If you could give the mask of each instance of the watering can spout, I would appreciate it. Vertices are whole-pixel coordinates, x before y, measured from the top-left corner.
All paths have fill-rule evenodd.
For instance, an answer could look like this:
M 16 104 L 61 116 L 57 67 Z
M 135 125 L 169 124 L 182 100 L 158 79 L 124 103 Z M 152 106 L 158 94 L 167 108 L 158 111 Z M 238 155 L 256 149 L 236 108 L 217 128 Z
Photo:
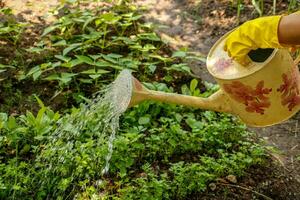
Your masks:
M 129 107 L 131 107 L 140 103 L 145 100 L 153 100 L 166 103 L 170 103 L 192 107 L 197 108 L 222 112 L 232 113 L 228 98 L 221 89 L 209 97 L 207 98 L 203 98 L 185 95 L 171 93 L 167 93 L 158 91 L 149 90 L 142 85 L 138 80 L 133 77 L 133 86 L 132 97 L 130 102 Z

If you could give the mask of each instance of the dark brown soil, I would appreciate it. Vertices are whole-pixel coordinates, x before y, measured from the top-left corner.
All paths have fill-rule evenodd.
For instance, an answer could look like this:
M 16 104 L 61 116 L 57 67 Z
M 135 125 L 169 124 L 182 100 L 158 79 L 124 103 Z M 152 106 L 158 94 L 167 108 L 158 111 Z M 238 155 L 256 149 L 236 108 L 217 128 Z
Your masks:
M 247 170 L 246 174 L 242 179 L 237 179 L 237 183 L 233 183 L 224 178 L 215 183 L 210 183 L 210 188 L 205 194 L 199 195 L 193 195 L 188 199 L 195 200 L 223 200 L 227 199 L 230 200 L 235 199 L 239 200 L 260 199 L 264 199 L 293 200 L 300 199 L 299 186 L 299 182 L 293 177 L 286 173 L 284 169 L 270 160 L 265 166 L 254 166 Z

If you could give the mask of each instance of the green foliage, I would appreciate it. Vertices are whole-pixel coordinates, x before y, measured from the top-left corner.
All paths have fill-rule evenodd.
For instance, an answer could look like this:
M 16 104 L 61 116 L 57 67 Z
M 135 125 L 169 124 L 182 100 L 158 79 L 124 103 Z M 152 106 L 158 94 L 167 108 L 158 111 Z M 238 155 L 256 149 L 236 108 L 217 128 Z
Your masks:
M 147 102 L 127 111 L 121 120 L 121 129 L 114 142 L 114 151 L 110 163 L 111 164 L 109 177 L 102 176 L 101 171 L 102 161 L 107 152 L 107 140 L 100 135 L 89 131 L 83 132 L 75 137 L 66 135 L 58 140 L 53 139 L 53 132 L 56 127 L 56 122 L 60 121 L 66 129 L 73 129 L 67 125 L 67 121 L 62 122 L 59 114 L 52 111 L 43 105 L 39 99 L 41 108 L 36 116 L 29 112 L 17 118 L 1 114 L 0 134 L 1 144 L 0 148 L 1 198 L 10 197 L 28 199 L 33 197 L 37 199 L 52 198 L 60 198 L 67 199 L 76 196 L 84 198 L 91 197 L 101 192 L 106 197 L 117 199 L 161 199 L 184 198 L 192 193 L 205 191 L 207 184 L 219 177 L 233 174 L 238 176 L 243 175 L 244 170 L 251 165 L 262 162 L 264 153 L 263 149 L 251 140 L 251 134 L 231 116 L 219 113 L 191 109 L 178 106 Z M 92 119 L 79 119 L 79 121 L 85 120 L 91 124 L 90 129 L 93 130 Z M 74 109 L 70 116 L 78 113 L 79 109 Z M 164 91 L 171 91 L 166 86 Z M 66 115 L 63 120 L 70 119 Z M 159 83 L 152 86 L 159 87 Z M 114 182 L 110 183 L 111 178 Z
M 300 4 L 299 1 L 295 0 L 289 0 L 288 11 L 290 14 L 292 12 L 299 11 Z
M 36 47 L 30 49 L 27 51 L 40 53 L 46 50 L 50 50 L 58 53 L 49 59 L 49 61 L 33 67 L 27 72 L 26 77 L 31 77 L 35 80 L 40 79 L 44 81 L 57 81 L 62 88 L 71 84 L 75 81 L 81 84 L 99 84 L 103 79 L 110 80 L 114 78 L 113 74 L 117 71 L 126 68 L 136 71 L 141 70 L 152 75 L 158 67 L 176 71 L 190 73 L 190 68 L 184 63 L 176 63 L 174 58 L 164 52 L 166 46 L 161 40 L 153 31 L 152 26 L 141 21 L 141 15 L 136 7 L 123 3 L 122 5 L 114 4 L 107 13 L 107 8 L 101 8 L 92 10 L 86 9 L 85 10 L 76 8 L 65 10 L 61 7 L 65 14 L 58 19 L 54 24 L 46 28 L 42 34 L 43 40 L 38 43 Z
M 24 23 L 17 22 L 17 21 L 14 16 L 13 17 L 12 10 L 9 8 L 4 8 L 0 9 L 1 22 L 0 23 L 0 39 L 13 44 L 16 45 L 19 41 L 25 25 Z
M 205 191 L 208 184 L 219 178 L 231 174 L 241 177 L 250 165 L 262 163 L 264 159 L 264 150 L 260 145 L 256 144 L 251 133 L 231 115 L 153 102 L 146 102 L 128 110 L 120 119 L 120 130 L 113 143 L 113 151 L 108 174 L 103 175 L 101 171 L 108 151 L 108 139 L 99 134 L 105 125 L 96 123 L 98 118 L 106 114 L 104 110 L 95 115 L 87 117 L 80 112 L 85 106 L 63 110 L 66 114 L 62 115 L 45 106 L 41 99 L 35 96 L 40 109 L 35 113 L 29 111 L 19 116 L 0 113 L 0 199 L 143 199 L 147 200 L 166 199 L 184 199 L 193 194 Z M 86 92 L 92 92 L 91 87 L 101 88 L 111 82 L 119 71 L 125 68 L 131 68 L 148 89 L 172 92 L 176 90 L 168 85 L 180 85 L 183 94 L 206 97 L 218 90 L 218 86 L 205 83 L 206 91 L 200 92 L 199 80 L 194 79 L 184 85 L 175 83 L 175 79 L 190 75 L 191 71 L 186 63 L 188 59 L 195 59 L 204 61 L 202 57 L 192 55 L 185 48 L 172 53 L 154 32 L 152 25 L 144 23 L 139 10 L 127 1 L 108 2 L 112 3 L 111 7 L 101 7 L 97 9 L 79 9 L 80 0 L 66 0 L 71 6 L 66 10 L 63 5 L 57 11 L 64 13 L 55 23 L 44 30 L 42 39 L 33 47 L 26 50 L 32 54 L 32 61 L 24 63 L 19 60 L 0 65 L 0 73 L 6 73 L 9 68 L 15 70 L 2 86 L 6 95 L 15 93 L 16 101 L 22 100 L 22 93 L 11 89 L 16 84 L 36 87 L 44 83 L 50 84 L 46 90 L 58 89 L 54 96 L 65 90 L 79 102 L 86 100 Z M 22 26 L 10 22 L 4 25 L 12 28 L 4 34 L 7 39 L 17 44 Z M 73 116 L 76 116 L 77 122 L 86 124 L 85 129 L 76 134 L 72 122 Z M 62 137 L 56 137 L 58 126 L 63 127 Z M 10 15 L 10 10 L 1 10 L 5 14 Z M 12 106 L 15 102 L 9 102 L 8 107 Z M 73 107 L 69 105 L 63 109 Z

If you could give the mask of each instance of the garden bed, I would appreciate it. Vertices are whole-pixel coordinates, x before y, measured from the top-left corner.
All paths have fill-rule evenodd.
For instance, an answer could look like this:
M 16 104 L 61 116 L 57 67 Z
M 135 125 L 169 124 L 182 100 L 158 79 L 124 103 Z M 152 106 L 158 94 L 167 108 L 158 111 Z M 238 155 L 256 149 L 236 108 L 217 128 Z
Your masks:
M 75 2 L 53 9 L 57 15 L 49 21 L 43 19 L 36 1 L 30 0 L 26 5 L 7 3 L 14 9 L 12 13 L 4 7 L 1 14 L 8 18 L 3 25 L 12 28 L 6 33 L 2 28 L 2 43 L 10 48 L 1 49 L 1 85 L 0 162 L 0 197 L 6 199 L 54 199 L 58 198 L 65 199 L 76 197 L 80 199 L 223 199 L 300 199 L 297 152 L 298 146 L 286 147 L 294 156 L 293 162 L 287 162 L 272 151 L 263 148 L 257 135 L 251 133 L 235 117 L 225 114 L 151 102 L 147 102 L 127 111 L 120 120 L 120 131 L 115 141 L 109 174 L 101 174 L 104 158 L 107 153 L 107 138 L 101 139 L 97 133 L 83 131 L 81 136 L 57 141 L 50 141 L 51 135 L 57 127 L 57 121 L 65 117 L 76 115 L 76 107 L 113 80 L 121 69 L 128 68 L 133 70 L 135 76 L 151 89 L 205 97 L 217 90 L 218 86 L 200 82 L 211 79 L 204 70 L 203 60 L 211 45 L 223 34 L 237 25 L 236 6 L 230 6 L 228 1 L 208 1 L 201 3 L 194 1 L 155 1 L 161 6 L 150 9 L 150 14 L 127 3 L 119 5 L 103 2 L 93 4 L 85 3 L 79 5 Z M 250 2 L 246 2 L 241 13 L 240 22 L 256 17 L 256 13 Z M 162 25 L 169 25 L 174 22 L 172 29 L 158 29 L 146 22 L 153 21 L 161 24 L 161 19 L 166 19 Z M 282 12 L 288 8 L 288 4 L 280 0 L 278 4 L 278 12 Z M 291 138 L 283 138 L 280 144 L 287 145 L 294 136 L 289 133 L 276 133 L 281 135 L 290 134 Z M 271 2 L 265 1 L 266 13 L 271 13 Z M 160 38 L 176 38 L 167 45 Z M 178 43 L 190 46 L 190 50 L 182 49 Z M 288 123 L 280 130 L 286 130 L 293 127 Z M 266 134 L 274 140 L 275 136 L 269 130 Z M 169 19 L 158 14 L 165 13 L 170 14 Z M 31 27 L 19 23 L 31 23 Z M 47 2 L 57 6 L 56 1 Z

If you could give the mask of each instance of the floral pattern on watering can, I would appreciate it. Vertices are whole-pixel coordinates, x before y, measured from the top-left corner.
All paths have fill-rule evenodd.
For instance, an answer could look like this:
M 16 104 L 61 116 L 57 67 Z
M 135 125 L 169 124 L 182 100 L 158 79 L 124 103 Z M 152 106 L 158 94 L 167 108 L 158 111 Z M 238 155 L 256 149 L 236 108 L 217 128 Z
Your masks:
M 225 91 L 235 100 L 239 102 L 244 104 L 246 106 L 245 109 L 247 112 L 256 113 L 263 115 L 266 109 L 269 108 L 271 104 L 268 96 L 271 92 L 273 88 L 265 88 L 264 86 L 264 82 L 263 80 L 259 82 L 258 82 L 255 88 L 252 87 L 248 85 L 246 85 L 239 81 L 233 81 L 232 83 L 223 85 Z
M 277 90 L 277 92 L 280 92 L 281 94 L 281 103 L 284 107 L 285 105 L 289 111 L 292 111 L 296 106 L 300 105 L 300 77 L 298 74 L 298 67 L 296 66 L 294 66 L 290 72 L 284 73 L 282 74 L 282 78 L 283 82 Z

